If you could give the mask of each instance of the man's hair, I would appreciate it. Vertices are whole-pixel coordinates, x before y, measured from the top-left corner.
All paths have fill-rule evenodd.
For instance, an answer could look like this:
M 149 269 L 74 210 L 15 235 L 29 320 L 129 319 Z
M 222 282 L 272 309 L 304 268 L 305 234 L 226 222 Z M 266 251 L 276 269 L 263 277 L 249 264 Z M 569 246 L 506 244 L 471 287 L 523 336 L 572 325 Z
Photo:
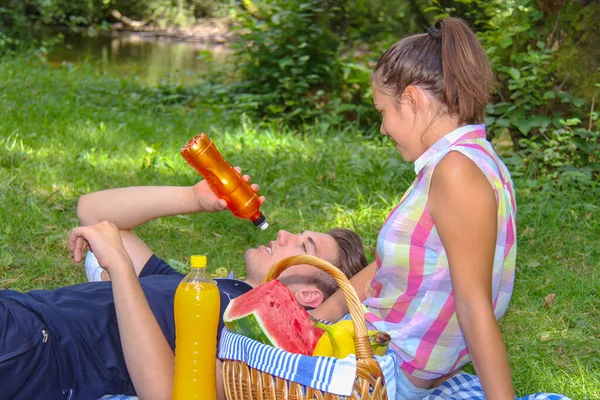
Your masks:
M 336 242 L 338 247 L 338 253 L 336 261 L 331 264 L 339 268 L 342 273 L 349 279 L 368 265 L 368 262 L 364 250 L 362 241 L 359 235 L 350 229 L 340 228 L 335 228 L 328 232 Z M 327 273 L 320 270 L 314 275 L 315 284 L 323 293 L 326 299 L 332 295 L 338 288 L 336 281 Z

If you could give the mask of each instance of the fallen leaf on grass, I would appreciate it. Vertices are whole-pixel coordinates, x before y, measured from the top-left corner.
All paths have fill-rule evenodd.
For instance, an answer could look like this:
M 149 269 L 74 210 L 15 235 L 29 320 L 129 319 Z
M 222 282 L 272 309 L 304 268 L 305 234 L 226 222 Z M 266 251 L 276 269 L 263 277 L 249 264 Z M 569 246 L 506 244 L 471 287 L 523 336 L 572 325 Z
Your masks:
M 535 229 L 531 227 L 525 227 L 523 234 L 523 236 L 533 236 L 535 233 Z
M 216 269 L 214 273 L 213 273 L 210 275 L 214 278 L 224 278 L 228 277 L 229 273 L 228 269 L 225 267 L 220 267 Z
M 549 308 L 551 307 L 556 297 L 556 294 L 552 293 L 551 293 L 544 298 L 544 307 L 548 309 Z

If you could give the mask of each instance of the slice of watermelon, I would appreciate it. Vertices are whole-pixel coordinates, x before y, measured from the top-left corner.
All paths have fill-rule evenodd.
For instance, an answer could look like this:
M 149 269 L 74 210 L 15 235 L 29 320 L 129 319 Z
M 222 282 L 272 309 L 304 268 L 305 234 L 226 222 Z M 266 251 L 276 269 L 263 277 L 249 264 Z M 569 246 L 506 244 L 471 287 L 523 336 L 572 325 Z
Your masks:
M 246 336 L 260 342 L 294 353 L 311 355 L 323 331 L 313 326 L 309 319 L 308 313 L 297 303 L 289 289 L 276 279 L 263 284 L 232 300 L 227 307 L 223 316 L 224 323 L 229 331 Z

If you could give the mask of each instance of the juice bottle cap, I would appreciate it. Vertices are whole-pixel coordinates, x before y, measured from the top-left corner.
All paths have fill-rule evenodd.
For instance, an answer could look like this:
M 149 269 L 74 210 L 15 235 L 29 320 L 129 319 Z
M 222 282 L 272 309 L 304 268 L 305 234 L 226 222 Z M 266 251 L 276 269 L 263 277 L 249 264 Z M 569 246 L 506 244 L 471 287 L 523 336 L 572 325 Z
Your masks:
M 262 230 L 263 230 L 267 229 L 269 225 L 266 219 L 262 213 L 261 213 L 259 217 L 253 221 L 252 221 L 254 225 L 258 227 Z
M 206 266 L 206 256 L 202 255 L 192 255 L 190 259 L 190 266 L 193 268 L 205 268 Z

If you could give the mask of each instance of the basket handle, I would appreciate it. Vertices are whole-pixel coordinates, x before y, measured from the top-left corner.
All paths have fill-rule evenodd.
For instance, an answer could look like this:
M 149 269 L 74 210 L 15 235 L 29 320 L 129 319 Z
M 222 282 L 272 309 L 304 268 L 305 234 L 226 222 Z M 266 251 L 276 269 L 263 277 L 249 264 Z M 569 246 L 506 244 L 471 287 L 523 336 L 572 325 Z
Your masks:
M 342 291 L 354 324 L 355 336 L 356 355 L 357 359 L 371 359 L 374 361 L 372 349 L 369 341 L 366 324 L 360 301 L 354 288 L 346 277 L 339 269 L 323 259 L 314 256 L 306 255 L 288 257 L 278 262 L 271 267 L 266 276 L 263 283 L 276 279 L 283 271 L 292 266 L 302 264 L 307 264 L 317 268 L 327 273 L 334 278 Z

